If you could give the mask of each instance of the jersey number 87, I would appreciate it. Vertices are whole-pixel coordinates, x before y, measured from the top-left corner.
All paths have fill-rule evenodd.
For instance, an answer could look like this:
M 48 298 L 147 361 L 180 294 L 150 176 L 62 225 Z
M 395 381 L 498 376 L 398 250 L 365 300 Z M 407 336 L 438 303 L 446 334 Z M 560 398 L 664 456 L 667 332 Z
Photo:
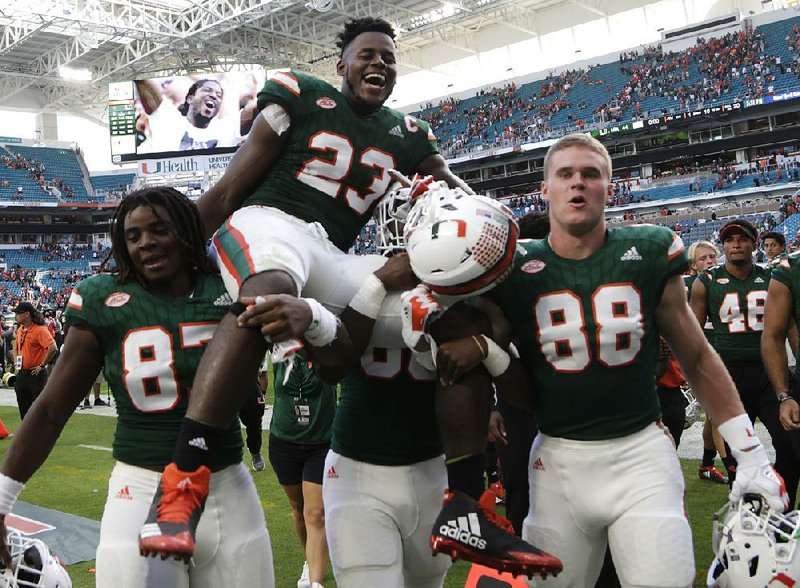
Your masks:
M 179 401 L 179 387 L 178 375 L 175 364 L 175 354 L 172 334 L 163 327 L 155 326 L 135 329 L 128 332 L 122 343 L 123 358 L 122 365 L 122 382 L 135 408 L 144 413 L 166 412 L 173 409 Z M 179 323 L 180 345 L 181 350 L 200 347 L 210 341 L 217 326 L 218 322 Z

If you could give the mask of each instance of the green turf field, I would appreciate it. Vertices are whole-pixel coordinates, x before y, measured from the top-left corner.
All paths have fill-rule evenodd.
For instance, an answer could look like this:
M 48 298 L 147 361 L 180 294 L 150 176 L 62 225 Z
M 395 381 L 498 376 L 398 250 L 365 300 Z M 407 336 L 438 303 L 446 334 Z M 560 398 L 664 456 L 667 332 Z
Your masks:
M 96 520 L 100 519 L 107 492 L 107 480 L 113 465 L 111 453 L 77 447 L 83 445 L 110 446 L 116 419 L 89 415 L 78 412 L 73 416 L 49 459 L 38 473 L 34 476 L 21 496 L 21 500 Z M 294 588 L 304 560 L 293 527 L 289 505 L 269 466 L 264 472 L 255 473 L 254 477 L 263 504 L 272 541 L 275 566 L 276 584 L 277 588 Z M 711 516 L 725 501 L 726 490 L 724 486 L 701 481 L 696 476 L 697 462 L 685 462 L 683 466 L 687 482 L 687 507 L 694 531 L 698 583 L 704 583 L 706 570 L 712 557 L 710 546 Z M 75 588 L 94 586 L 93 561 L 69 566 Z M 463 586 L 469 569 L 463 562 L 452 567 L 444 586 L 453 588 Z M 0 417 L 12 433 L 20 425 L 16 407 L 0 407 Z M 335 585 L 330 571 L 324 585 L 329 588 Z M 9 441 L 4 439 L 0 444 L 0 453 L 4 453 Z

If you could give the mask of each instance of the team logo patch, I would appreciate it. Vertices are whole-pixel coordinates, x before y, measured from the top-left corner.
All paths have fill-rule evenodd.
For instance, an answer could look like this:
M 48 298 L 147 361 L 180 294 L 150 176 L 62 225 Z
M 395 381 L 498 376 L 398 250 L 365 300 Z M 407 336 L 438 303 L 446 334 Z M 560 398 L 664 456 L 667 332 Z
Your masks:
M 332 109 L 336 108 L 337 104 L 335 100 L 331 98 L 327 97 L 323 97 L 316 100 L 316 104 L 321 108 L 326 109 Z
M 727 284 L 731 281 L 727 278 L 719 278 L 718 280 L 717 278 L 717 283 L 722 284 Z
M 536 259 L 538 260 L 531 260 L 524 263 L 520 268 L 522 272 L 529 274 L 535 274 L 540 272 L 545 269 L 546 265 L 544 261 Z
M 105 301 L 105 305 L 110 308 L 116 308 L 121 307 L 128 303 L 131 297 L 128 293 L 122 292 L 116 292 L 111 294 L 107 297 Z

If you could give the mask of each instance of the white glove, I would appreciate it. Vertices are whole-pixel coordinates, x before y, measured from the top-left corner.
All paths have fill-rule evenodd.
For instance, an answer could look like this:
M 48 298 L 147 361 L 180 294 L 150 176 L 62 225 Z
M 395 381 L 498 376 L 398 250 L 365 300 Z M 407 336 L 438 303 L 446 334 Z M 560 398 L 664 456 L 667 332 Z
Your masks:
M 446 310 L 436 299 L 427 287 L 420 285 L 413 289 L 405 292 L 401 296 L 403 313 L 402 324 L 402 334 L 405 344 L 412 350 L 420 350 L 420 342 L 427 333 L 427 328 L 433 322 Z
M 718 430 L 730 447 L 732 456 L 737 460 L 736 475 L 729 497 L 732 502 L 737 503 L 746 493 L 755 493 L 763 496 L 771 509 L 783 513 L 789 508 L 789 499 L 783 479 L 774 469 L 771 464 L 764 448 L 755 433 L 749 418 L 746 414 L 741 414 L 719 425 Z

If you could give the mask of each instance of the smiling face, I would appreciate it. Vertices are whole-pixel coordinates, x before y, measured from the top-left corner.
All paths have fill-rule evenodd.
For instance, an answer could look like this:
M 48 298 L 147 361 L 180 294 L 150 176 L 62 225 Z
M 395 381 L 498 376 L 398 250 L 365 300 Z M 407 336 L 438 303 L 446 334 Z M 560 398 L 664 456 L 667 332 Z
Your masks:
M 191 282 L 191 274 L 190 269 L 183 259 L 182 252 L 184 248 L 176 236 L 175 229 L 165 208 L 161 206 L 141 205 L 129 212 L 125 218 L 124 234 L 127 250 L 134 268 L 145 279 L 148 289 L 156 293 L 179 297 L 189 289 Z
M 367 114 L 378 110 L 389 97 L 395 84 L 397 73 L 394 41 L 386 33 L 374 32 L 365 32 L 358 35 L 345 49 L 341 59 L 337 65 L 337 72 L 343 79 L 341 91 L 352 108 L 360 114 Z
M 551 223 L 573 236 L 582 236 L 603 225 L 605 203 L 613 191 L 605 161 L 600 154 L 581 146 L 570 146 L 552 153 L 548 162 L 547 174 L 542 185 L 542 194 L 544 199 L 549 202 Z
M 196 127 L 206 127 L 213 118 L 218 114 L 222 104 L 223 95 L 223 91 L 221 86 L 218 82 L 209 80 L 201 84 L 195 91 L 194 95 L 189 95 L 186 99 L 189 106 L 186 116 Z

